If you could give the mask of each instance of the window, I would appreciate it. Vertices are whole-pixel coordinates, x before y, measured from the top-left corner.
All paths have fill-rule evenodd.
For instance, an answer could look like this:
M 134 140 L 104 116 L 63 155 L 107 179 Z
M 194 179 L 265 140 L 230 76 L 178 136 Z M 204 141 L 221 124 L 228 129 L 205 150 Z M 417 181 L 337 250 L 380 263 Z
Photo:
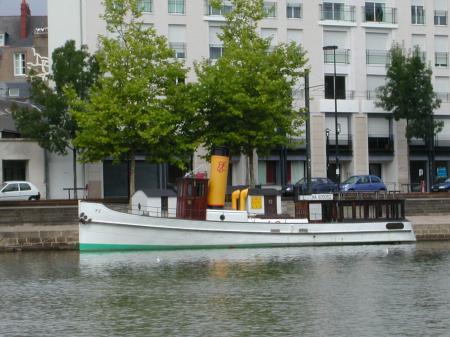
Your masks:
M 168 28 L 168 36 L 169 44 L 170 48 L 174 50 L 175 56 L 175 58 L 186 58 L 186 26 L 184 25 L 169 25 Z
M 346 97 L 345 80 L 345 76 L 336 75 L 336 98 L 339 99 L 345 99 Z M 332 75 L 325 75 L 325 99 L 334 99 L 334 76 Z
M 15 54 L 14 55 L 14 75 L 17 76 L 24 76 L 26 73 L 26 69 L 25 54 L 23 53 L 17 53 Z
M 222 32 L 222 30 L 220 26 L 210 26 L 209 29 L 209 49 L 210 59 L 216 59 L 220 58 L 223 54 L 223 44 L 219 37 L 219 36 Z
M 29 184 L 25 183 L 20 183 L 19 186 L 21 191 L 26 191 L 31 190 L 31 188 Z
M 8 91 L 8 96 L 11 97 L 18 97 L 20 96 L 20 92 L 19 88 L 9 88 Z
M 219 59 L 223 54 L 223 45 L 211 45 L 211 43 L 209 47 L 210 59 Z
M 449 97 L 450 87 L 449 77 L 443 77 L 437 76 L 435 79 L 434 85 L 433 86 L 436 93 L 439 99 L 444 102 L 448 102 L 449 101 Z
M 208 7 L 208 11 L 207 15 L 214 16 L 222 16 L 231 12 L 232 8 L 233 8 L 231 3 L 225 2 L 224 4 L 219 7 L 217 7 L 209 5 Z
M 138 6 L 141 11 L 147 13 L 151 13 L 153 10 L 153 5 L 152 0 L 139 0 Z
M 273 18 L 277 16 L 276 5 L 278 4 L 275 2 L 264 2 L 264 9 L 263 7 L 265 17 L 268 17 Z
M 297 45 L 300 45 L 303 39 L 302 36 L 302 30 L 292 29 L 288 29 L 287 32 L 287 42 L 289 43 L 293 42 Z
M 340 3 L 324 2 L 323 5 L 323 11 L 322 16 L 323 14 L 323 20 L 343 20 L 344 18 L 344 4 Z
M 366 2 L 365 5 L 365 20 L 369 22 L 383 22 L 384 11 L 385 9 L 385 4 L 383 3 L 371 2 Z
M 4 188 L 2 192 L 12 192 L 19 191 L 18 184 L 16 183 L 13 183 L 9 184 Z
M 171 14 L 185 14 L 185 0 L 168 0 L 168 12 Z
M 435 55 L 435 66 L 438 67 L 447 67 L 448 65 L 448 53 L 446 52 L 436 52 Z
M 366 84 L 367 86 L 367 99 L 370 100 L 376 99 L 377 95 L 378 92 L 380 87 L 385 85 L 385 76 L 373 75 L 368 75 Z M 370 122 L 369 124 L 369 131 L 370 129 Z
M 169 45 L 169 47 L 173 50 L 175 55 L 173 56 L 176 58 L 182 59 L 186 58 L 186 48 L 185 43 L 181 42 L 170 42 Z
M 5 35 L 6 34 L 0 33 L 0 46 L 5 46 L 6 42 L 5 39 L 6 41 L 5 36 Z
M 269 28 L 261 28 L 261 37 L 270 41 L 269 51 L 270 50 L 272 50 L 277 44 L 277 29 Z
M 434 13 L 434 24 L 437 25 L 447 25 L 447 11 L 445 10 L 436 10 Z
M 424 24 L 425 22 L 425 14 L 424 7 L 422 6 L 413 5 L 412 7 L 411 5 L 411 23 L 414 24 Z
M 178 76 L 180 77 L 176 77 L 175 80 L 175 84 L 178 85 L 186 84 L 186 80 L 184 76 Z
M 448 55 L 449 47 L 448 36 L 446 35 L 435 35 L 434 39 L 435 51 L 435 66 L 438 67 L 447 67 L 448 65 Z
M 122 10 L 123 8 L 123 4 L 114 0 L 113 1 L 113 6 L 115 9 L 119 9 Z
M 301 12 L 301 4 L 299 3 L 289 3 L 288 1 L 286 9 L 287 14 L 287 18 L 298 18 L 298 19 L 302 17 Z

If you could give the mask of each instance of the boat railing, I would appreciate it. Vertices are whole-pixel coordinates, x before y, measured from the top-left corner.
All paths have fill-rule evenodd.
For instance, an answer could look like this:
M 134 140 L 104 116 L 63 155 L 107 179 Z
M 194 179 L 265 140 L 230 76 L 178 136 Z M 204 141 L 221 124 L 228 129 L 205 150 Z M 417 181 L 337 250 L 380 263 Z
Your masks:
M 382 199 L 369 198 L 363 199 L 361 195 L 354 195 L 351 199 L 347 194 L 346 198 L 329 200 L 315 201 L 309 200 L 296 202 L 295 207 L 295 218 L 306 218 L 313 222 L 361 222 L 403 220 L 405 217 L 405 200 L 400 198 Z
M 168 217 L 172 218 L 176 217 L 176 208 L 168 208 L 163 207 L 149 206 L 138 204 L 133 204 L 131 209 L 131 213 L 134 214 L 138 215 L 155 217 L 168 218 Z
M 366 191 L 365 192 L 361 191 L 357 191 L 341 192 L 335 193 L 334 199 L 341 200 L 384 200 L 401 199 L 400 191 L 374 191 L 370 192 Z
M 133 204 L 131 209 L 131 213 L 136 215 L 153 217 L 166 218 L 174 218 L 178 217 L 192 219 L 205 219 L 205 210 L 202 210 L 191 208 L 184 209 L 184 212 L 182 216 L 177 216 L 177 208 L 162 207 L 141 205 L 139 204 Z

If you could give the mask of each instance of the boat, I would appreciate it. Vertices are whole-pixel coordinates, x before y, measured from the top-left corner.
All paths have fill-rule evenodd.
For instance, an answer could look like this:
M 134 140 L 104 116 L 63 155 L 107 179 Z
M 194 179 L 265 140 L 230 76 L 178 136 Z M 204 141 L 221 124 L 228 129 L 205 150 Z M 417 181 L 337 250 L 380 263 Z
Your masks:
M 404 218 L 404 200 L 390 194 L 322 194 L 306 196 L 298 196 L 295 206 L 296 218 L 291 218 L 276 214 L 264 214 L 256 211 L 264 208 L 263 196 L 253 193 L 251 189 L 237 189 L 232 194 L 231 209 L 225 209 L 225 195 L 229 153 L 223 148 L 216 148 L 211 159 L 211 177 L 208 179 L 203 176 L 190 176 L 182 178 L 178 186 L 176 213 L 171 215 L 167 210 L 158 212 L 156 216 L 138 204 L 134 213 L 120 212 L 109 208 L 100 203 L 79 200 L 79 233 L 80 251 L 129 250 L 164 250 L 187 249 L 226 248 L 280 247 L 326 245 L 410 243 L 416 241 L 411 223 Z

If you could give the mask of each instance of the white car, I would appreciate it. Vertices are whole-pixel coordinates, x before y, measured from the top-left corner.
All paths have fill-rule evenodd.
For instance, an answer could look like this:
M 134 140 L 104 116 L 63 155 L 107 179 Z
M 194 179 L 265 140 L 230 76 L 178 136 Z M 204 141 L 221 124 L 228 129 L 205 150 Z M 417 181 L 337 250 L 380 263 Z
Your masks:
M 0 186 L 0 201 L 19 200 L 40 200 L 40 193 L 36 186 L 31 183 L 27 181 L 5 181 Z

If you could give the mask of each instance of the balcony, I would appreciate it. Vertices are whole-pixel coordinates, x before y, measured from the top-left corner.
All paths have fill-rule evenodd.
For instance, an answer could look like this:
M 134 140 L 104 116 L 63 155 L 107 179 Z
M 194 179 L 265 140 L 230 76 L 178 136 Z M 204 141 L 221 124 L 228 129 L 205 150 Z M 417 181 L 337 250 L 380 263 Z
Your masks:
M 375 65 L 386 65 L 390 63 L 389 51 L 383 50 L 375 50 L 367 49 L 366 52 L 366 64 Z
M 446 136 L 439 136 L 439 134 L 435 136 L 435 148 L 441 148 L 450 149 L 450 137 Z
M 337 49 L 335 52 L 336 59 L 336 63 L 345 64 L 350 64 L 350 49 Z M 324 50 L 324 63 L 333 64 L 334 62 L 334 52 L 331 50 Z
M 397 24 L 397 9 L 395 8 L 386 7 L 381 3 L 371 3 L 371 5 L 365 6 L 362 7 L 362 12 L 363 22 L 370 23 L 393 24 Z
M 343 134 L 339 133 L 338 136 L 338 146 L 339 154 L 342 155 L 352 155 L 352 135 L 350 134 Z M 334 132 L 330 132 L 326 140 L 326 142 L 327 152 L 328 156 L 335 156 L 335 147 L 336 141 Z
M 320 20 L 323 21 L 331 20 L 333 21 L 356 22 L 355 11 L 355 6 L 345 6 L 340 3 L 325 3 L 323 4 L 319 4 L 320 16 Z
M 440 136 L 439 134 L 435 136 L 434 143 L 434 149 L 435 155 L 441 155 L 445 154 L 446 155 L 450 154 L 450 136 Z M 409 143 L 410 154 L 417 154 L 426 155 L 429 151 L 429 147 L 423 139 L 412 138 Z
M 438 67 L 447 67 L 448 65 L 448 52 L 435 52 L 435 66 Z
M 394 150 L 394 146 L 393 135 L 386 136 L 384 135 L 376 135 L 372 134 L 372 135 L 369 134 L 368 138 L 368 142 L 369 154 L 393 154 Z
M 366 99 L 369 100 L 377 100 L 378 98 L 378 91 L 376 90 L 368 90 L 366 93 Z
M 434 25 L 441 26 L 446 26 L 448 21 L 447 19 L 448 13 L 446 10 L 435 10 L 434 13 Z
M 353 100 L 355 97 L 355 91 L 351 90 L 341 90 L 337 87 L 336 95 L 336 99 L 339 100 Z M 331 90 L 324 90 L 323 94 L 322 94 L 325 99 L 333 100 L 334 98 L 334 93 L 331 87 Z M 319 90 L 315 90 L 316 95 L 318 91 Z

